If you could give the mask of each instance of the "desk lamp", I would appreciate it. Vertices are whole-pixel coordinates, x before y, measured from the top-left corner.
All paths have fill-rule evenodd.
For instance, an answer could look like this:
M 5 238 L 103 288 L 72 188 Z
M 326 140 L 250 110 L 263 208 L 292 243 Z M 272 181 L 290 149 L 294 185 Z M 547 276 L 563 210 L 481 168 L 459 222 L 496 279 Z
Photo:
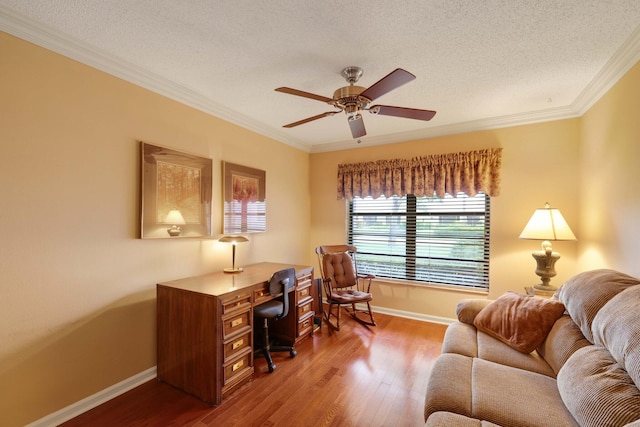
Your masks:
M 233 244 L 232 253 L 232 268 L 224 268 L 224 273 L 239 273 L 243 271 L 243 267 L 235 267 L 235 255 L 236 247 L 237 243 L 246 242 L 250 240 L 243 236 L 238 235 L 236 236 L 224 236 L 219 239 L 220 242 L 229 243 Z
M 170 228 L 167 229 L 168 234 L 172 237 L 180 236 L 181 230 L 178 225 L 186 224 L 186 222 L 180 211 L 178 209 L 174 209 L 170 210 L 166 217 L 164 222 L 168 224 L 173 224 Z
M 552 209 L 547 202 L 544 208 L 536 209 L 519 237 L 521 239 L 527 239 L 542 240 L 541 251 L 535 251 L 531 254 L 538 264 L 535 272 L 541 279 L 541 283 L 537 284 L 533 286 L 535 292 L 544 295 L 552 294 L 558 289 L 550 284 L 550 279 L 557 275 L 554 266 L 556 261 L 560 258 L 560 254 L 552 250 L 551 240 L 577 240 L 569 226 L 558 209 Z

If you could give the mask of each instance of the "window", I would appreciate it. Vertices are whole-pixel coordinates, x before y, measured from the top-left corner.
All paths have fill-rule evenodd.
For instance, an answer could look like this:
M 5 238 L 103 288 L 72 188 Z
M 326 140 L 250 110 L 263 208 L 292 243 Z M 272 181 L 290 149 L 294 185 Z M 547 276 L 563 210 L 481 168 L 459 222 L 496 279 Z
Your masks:
M 489 261 L 490 198 L 481 192 L 472 198 L 461 193 L 455 198 L 448 195 L 443 198 L 417 198 L 411 194 L 404 197 L 355 198 L 348 203 L 347 241 L 358 248 L 358 268 L 363 273 L 369 273 L 382 277 L 462 287 L 466 289 L 488 290 Z

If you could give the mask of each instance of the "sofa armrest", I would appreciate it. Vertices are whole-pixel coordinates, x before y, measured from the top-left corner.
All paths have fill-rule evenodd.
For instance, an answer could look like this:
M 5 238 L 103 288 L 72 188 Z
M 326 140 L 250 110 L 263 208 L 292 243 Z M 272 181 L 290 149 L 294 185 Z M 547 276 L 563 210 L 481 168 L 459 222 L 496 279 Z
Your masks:
M 498 425 L 493 423 L 472 418 L 450 412 L 439 411 L 432 414 L 427 420 L 426 427 L 449 427 L 453 426 L 460 427 L 501 427 Z
M 459 301 L 456 307 L 456 313 L 457 317 L 460 322 L 472 325 L 474 324 L 474 320 L 478 313 L 484 308 L 492 302 L 492 300 L 474 299 L 464 299 Z

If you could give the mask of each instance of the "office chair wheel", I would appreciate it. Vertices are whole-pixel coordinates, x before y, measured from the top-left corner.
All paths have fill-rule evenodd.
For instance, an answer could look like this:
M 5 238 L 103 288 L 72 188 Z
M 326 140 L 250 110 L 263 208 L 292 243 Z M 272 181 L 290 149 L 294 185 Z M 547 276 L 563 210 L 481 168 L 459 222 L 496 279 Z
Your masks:
M 274 364 L 270 364 L 269 363 L 268 368 L 269 373 L 271 373 L 276 369 L 276 365 Z
M 290 358 L 294 358 L 297 354 L 296 350 L 295 349 L 291 349 L 290 352 Z

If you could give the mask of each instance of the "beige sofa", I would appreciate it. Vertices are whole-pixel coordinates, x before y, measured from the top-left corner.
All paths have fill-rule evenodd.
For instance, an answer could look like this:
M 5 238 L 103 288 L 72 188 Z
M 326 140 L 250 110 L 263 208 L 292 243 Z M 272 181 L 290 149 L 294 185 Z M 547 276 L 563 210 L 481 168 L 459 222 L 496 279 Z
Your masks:
M 428 383 L 424 414 L 427 427 L 474 426 L 554 427 L 569 426 L 640 426 L 640 280 L 612 270 L 595 270 L 576 275 L 563 284 L 551 299 L 506 294 L 494 301 L 480 300 L 462 300 L 457 307 L 458 321 L 448 327 L 443 344 L 442 353 L 434 364 Z

